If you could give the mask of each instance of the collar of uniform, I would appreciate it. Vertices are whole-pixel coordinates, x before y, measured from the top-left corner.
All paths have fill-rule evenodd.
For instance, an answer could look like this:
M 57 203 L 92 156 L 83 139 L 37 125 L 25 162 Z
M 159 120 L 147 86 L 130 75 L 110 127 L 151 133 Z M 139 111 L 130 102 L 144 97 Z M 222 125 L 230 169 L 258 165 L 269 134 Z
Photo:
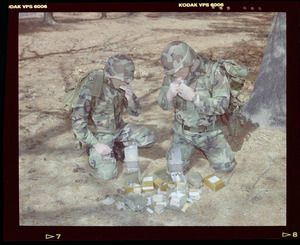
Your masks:
M 204 72 L 203 71 L 205 72 L 205 65 L 206 63 L 204 59 L 199 55 L 197 57 L 200 61 L 200 63 L 197 69 L 195 70 L 200 70 L 200 72 Z
M 204 68 L 204 62 L 202 58 L 198 55 L 197 57 L 200 61 L 199 65 L 197 67 L 193 73 L 192 71 L 187 80 L 187 85 L 190 85 L 194 78 L 200 76 L 205 70 L 202 69 L 203 66 Z
M 110 78 L 104 77 L 104 83 L 109 87 L 113 89 L 116 89 L 113 85 L 111 81 L 108 79 Z

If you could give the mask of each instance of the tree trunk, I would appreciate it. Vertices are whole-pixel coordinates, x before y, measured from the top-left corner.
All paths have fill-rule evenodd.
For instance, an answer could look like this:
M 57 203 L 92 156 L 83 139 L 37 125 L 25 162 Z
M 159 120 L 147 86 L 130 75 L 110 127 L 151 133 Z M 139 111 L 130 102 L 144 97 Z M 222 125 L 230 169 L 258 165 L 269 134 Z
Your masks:
M 106 12 L 101 12 L 100 19 L 107 19 L 107 15 Z
M 43 24 L 47 24 L 54 25 L 58 23 L 54 20 L 53 13 L 54 12 L 44 12 L 44 17 Z
M 286 13 L 281 12 L 275 14 L 273 21 L 262 61 L 255 84 L 248 101 L 242 108 L 241 111 L 242 116 L 253 123 L 269 128 L 282 127 L 286 127 Z

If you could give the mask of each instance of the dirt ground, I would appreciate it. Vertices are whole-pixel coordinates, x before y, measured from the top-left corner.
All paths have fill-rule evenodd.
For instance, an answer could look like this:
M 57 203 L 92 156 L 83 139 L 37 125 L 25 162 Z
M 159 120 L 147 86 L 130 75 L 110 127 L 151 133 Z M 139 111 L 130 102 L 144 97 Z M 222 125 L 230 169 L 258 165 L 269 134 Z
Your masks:
M 75 81 L 82 74 L 88 70 L 103 67 L 107 58 L 119 52 L 129 54 L 135 62 L 136 67 L 135 80 L 131 83 L 143 109 L 140 117 L 133 117 L 126 114 L 123 120 L 145 126 L 154 131 L 157 138 L 156 144 L 147 149 L 139 149 L 139 157 L 143 177 L 150 175 L 156 170 L 166 166 L 165 153 L 171 141 L 173 111 L 164 111 L 157 105 L 157 98 L 164 74 L 160 62 L 160 53 L 166 44 L 175 40 L 184 40 L 198 52 L 217 58 L 232 59 L 250 68 L 250 73 L 240 98 L 246 102 L 253 87 L 263 55 L 274 13 L 135 13 L 129 16 L 125 13 L 108 13 L 108 19 L 100 19 L 98 13 L 54 13 L 54 17 L 60 23 L 54 26 L 42 24 L 43 17 L 42 12 L 20 17 L 19 22 L 19 173 L 20 225 L 25 226 L 282 226 L 286 225 L 286 133 L 284 129 L 275 129 L 257 128 L 241 138 L 228 140 L 234 150 L 237 162 L 235 169 L 230 174 L 215 174 L 225 182 L 225 187 L 215 193 L 206 186 L 201 187 L 202 193 L 200 200 L 194 203 L 184 212 L 166 209 L 161 213 L 135 212 L 128 208 L 119 210 L 115 203 L 123 200 L 125 196 L 122 179 L 125 169 L 118 161 L 119 175 L 116 180 L 106 181 L 98 180 L 97 173 L 88 164 L 88 157 L 84 149 L 78 149 L 78 144 L 72 132 L 70 117 L 62 108 L 65 86 Z M 212 173 L 208 162 L 199 150 L 194 152 L 191 163 L 191 171 L 199 171 L 203 177 Z M 108 207 L 101 202 L 109 196 L 116 202 Z

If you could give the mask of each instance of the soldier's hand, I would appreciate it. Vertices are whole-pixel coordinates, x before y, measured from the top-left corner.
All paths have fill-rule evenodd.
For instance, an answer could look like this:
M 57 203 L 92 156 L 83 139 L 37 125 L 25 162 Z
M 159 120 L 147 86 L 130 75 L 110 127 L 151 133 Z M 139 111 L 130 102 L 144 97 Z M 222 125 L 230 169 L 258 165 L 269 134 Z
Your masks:
M 131 85 L 130 84 L 124 85 L 119 88 L 125 91 L 125 96 L 129 104 L 129 105 L 133 106 L 134 105 L 133 96 L 133 90 Z
M 131 97 L 132 99 L 133 91 L 132 86 L 129 84 L 125 85 L 119 86 L 121 87 L 119 88 L 125 91 L 125 97 L 129 100 Z
M 108 145 L 100 143 L 99 141 L 98 143 L 93 146 L 96 150 L 98 154 L 102 155 L 106 155 L 110 153 L 112 150 Z
M 191 101 L 193 97 L 195 94 L 194 90 L 188 86 L 184 84 L 180 84 L 178 91 L 178 95 L 182 98 L 188 101 Z
M 171 102 L 173 98 L 177 95 L 179 87 L 180 82 L 179 81 L 175 81 L 171 83 L 169 87 L 169 89 L 167 93 L 167 99 L 169 103 Z

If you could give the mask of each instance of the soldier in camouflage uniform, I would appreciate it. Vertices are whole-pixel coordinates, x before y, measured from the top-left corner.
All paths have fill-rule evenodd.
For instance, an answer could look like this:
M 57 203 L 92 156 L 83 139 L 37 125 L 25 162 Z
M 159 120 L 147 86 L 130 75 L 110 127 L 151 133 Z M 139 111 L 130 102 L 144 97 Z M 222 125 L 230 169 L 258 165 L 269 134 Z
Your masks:
M 174 41 L 166 46 L 161 55 L 161 61 L 166 75 L 165 75 L 158 99 L 158 103 L 162 109 L 168 110 L 173 106 L 175 110 L 174 133 L 171 145 L 166 154 L 167 162 L 171 157 L 171 149 L 179 147 L 181 151 L 184 172 L 189 165 L 190 160 L 195 147 L 200 149 L 206 156 L 210 163 L 213 170 L 218 171 L 231 171 L 234 167 L 234 155 L 221 130 L 218 118 L 220 115 L 224 114 L 229 103 L 230 93 L 230 85 L 223 70 L 219 66 L 216 70 L 214 84 L 211 85 L 209 79 L 206 75 L 206 61 L 184 42 Z M 171 173 L 170 164 L 167 165 Z
M 118 171 L 115 158 L 112 149 L 115 142 L 122 142 L 126 146 L 133 142 L 139 147 L 147 147 L 153 145 L 156 139 L 153 133 L 145 127 L 123 122 L 122 116 L 124 107 L 130 115 L 137 116 L 140 114 L 141 110 L 140 104 L 130 84 L 134 77 L 134 64 L 129 56 L 122 54 L 118 54 L 109 58 L 103 70 L 103 87 L 100 96 L 92 100 L 91 85 L 94 81 L 94 79 L 87 77 L 81 89 L 77 103 L 72 114 L 72 126 L 75 134 L 79 141 L 87 145 L 89 150 L 89 162 L 92 167 L 97 169 L 99 178 L 106 180 L 114 178 L 118 175 Z

